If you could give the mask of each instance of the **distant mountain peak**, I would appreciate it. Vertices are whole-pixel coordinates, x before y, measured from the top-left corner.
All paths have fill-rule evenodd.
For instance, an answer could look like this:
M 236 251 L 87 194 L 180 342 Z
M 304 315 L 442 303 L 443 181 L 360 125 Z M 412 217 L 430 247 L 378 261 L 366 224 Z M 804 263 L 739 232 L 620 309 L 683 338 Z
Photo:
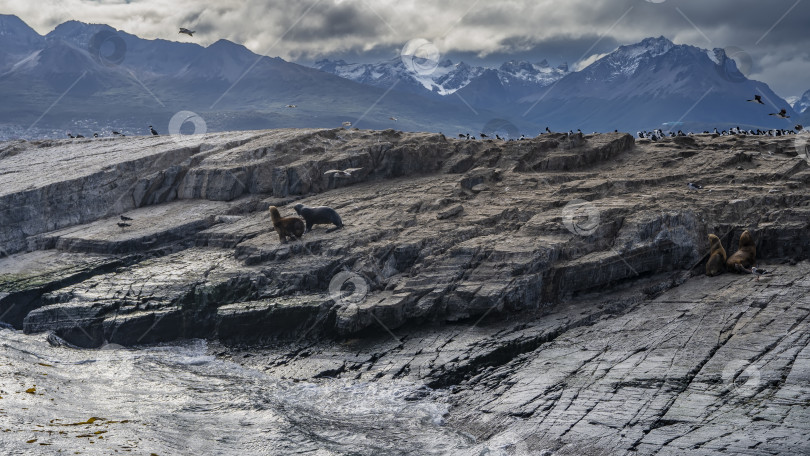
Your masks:
M 794 110 L 798 113 L 803 113 L 807 112 L 808 108 L 810 108 L 810 90 L 807 90 L 792 106 Z
M 643 39 L 641 42 L 629 45 L 621 46 L 614 52 L 622 54 L 629 57 L 636 57 L 647 53 L 650 57 L 655 57 L 666 53 L 676 46 L 672 41 L 662 36 L 656 37 L 651 37 Z

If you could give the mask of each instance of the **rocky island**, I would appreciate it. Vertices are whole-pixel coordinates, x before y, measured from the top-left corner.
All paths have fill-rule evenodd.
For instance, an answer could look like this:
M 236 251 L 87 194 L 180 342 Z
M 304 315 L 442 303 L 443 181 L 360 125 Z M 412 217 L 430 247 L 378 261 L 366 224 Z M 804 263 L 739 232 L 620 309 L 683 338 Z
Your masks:
M 450 407 L 445 423 L 508 454 L 798 454 L 810 452 L 808 413 L 810 406 L 810 159 L 806 134 L 775 137 L 703 134 L 650 141 L 622 133 L 584 135 L 553 133 L 518 141 L 456 139 L 442 134 L 338 129 L 287 129 L 198 135 L 0 142 L 0 321 L 26 333 L 47 333 L 52 344 L 90 349 L 112 344 L 139 346 L 193 338 L 215 341 L 216 355 L 291 380 L 342 378 L 379 382 L 407 380 L 447 392 Z M 339 230 L 317 225 L 299 239 L 281 244 L 270 219 L 269 206 L 290 218 L 297 203 L 335 208 L 345 225 Z M 730 256 L 746 229 L 755 240 L 758 266 L 767 273 L 704 275 L 710 234 L 717 234 Z

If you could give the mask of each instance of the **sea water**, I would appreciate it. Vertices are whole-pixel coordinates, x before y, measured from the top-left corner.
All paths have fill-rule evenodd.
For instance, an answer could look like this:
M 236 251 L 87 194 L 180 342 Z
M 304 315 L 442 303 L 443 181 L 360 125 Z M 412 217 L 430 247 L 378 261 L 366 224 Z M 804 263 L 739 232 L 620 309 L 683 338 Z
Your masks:
M 494 454 L 464 433 L 455 431 L 444 422 L 449 408 L 441 393 L 415 394 L 423 386 L 399 382 L 356 382 L 338 379 L 325 379 L 311 382 L 282 380 L 267 372 L 251 369 L 212 355 L 206 342 L 199 340 L 133 349 L 115 346 L 89 350 L 50 345 L 44 335 L 26 335 L 11 329 L 0 329 L 0 454 L 23 454 L 254 455 L 275 454 L 338 455 L 367 455 Z

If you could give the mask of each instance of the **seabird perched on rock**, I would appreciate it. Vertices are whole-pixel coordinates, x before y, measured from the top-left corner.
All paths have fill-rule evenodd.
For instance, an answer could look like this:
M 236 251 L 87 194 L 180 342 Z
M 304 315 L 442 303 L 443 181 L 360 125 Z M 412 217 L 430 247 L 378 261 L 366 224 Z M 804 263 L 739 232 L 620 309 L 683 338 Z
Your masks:
M 786 110 L 787 109 L 781 109 L 779 113 L 771 113 L 768 115 L 772 116 L 776 116 L 786 119 L 791 117 L 787 115 Z
M 78 134 L 74 137 L 77 138 L 84 138 L 84 136 L 79 134 Z
M 463 139 L 464 137 L 465 139 L 465 134 L 461 133 L 460 134 L 459 132 L 458 137 Z
M 67 136 L 69 136 L 69 138 L 73 139 L 76 137 L 70 133 L 67 133 Z
M 549 127 L 545 127 L 546 134 L 547 133 L 551 133 L 551 129 L 550 131 Z
M 703 187 L 697 184 L 691 183 L 691 182 L 687 184 L 689 189 L 692 190 L 696 191 L 702 189 Z
M 764 104 L 764 102 L 762 100 L 760 95 L 754 95 L 754 98 L 752 99 L 746 100 L 749 102 L 754 102 L 760 104 Z
M 93 136 L 94 138 L 98 138 L 99 136 L 99 134 L 98 133 L 94 133 Z
M 488 138 L 488 134 L 487 136 L 486 134 L 482 132 L 483 133 L 480 133 L 481 138 Z
M 157 136 L 158 134 L 158 133 L 151 125 L 149 126 L 151 134 Z
M 121 135 L 123 136 L 120 132 L 116 131 L 112 131 L 112 134 L 115 135 Z
M 352 125 L 353 124 L 349 121 L 344 121 L 343 123 L 342 121 L 342 126 L 345 127 L 351 127 Z
M 197 33 L 194 31 L 192 31 L 186 28 L 182 28 L 182 26 L 179 30 L 179 33 L 183 34 L 187 34 L 188 36 L 193 37 L 193 33 Z
M 794 128 L 797 132 L 802 130 L 803 128 L 804 127 L 800 124 L 798 124 L 794 126 Z
M 129 217 L 122 215 L 121 214 L 120 219 L 123 221 L 132 221 L 133 219 Z
M 131 225 L 126 223 L 120 222 L 118 222 L 117 225 L 123 229 L 124 228 L 131 226 Z
M 344 170 L 338 170 L 334 169 L 324 172 L 324 175 L 330 176 L 334 176 L 336 178 L 348 178 L 352 177 L 352 173 L 356 172 L 364 168 L 348 168 Z

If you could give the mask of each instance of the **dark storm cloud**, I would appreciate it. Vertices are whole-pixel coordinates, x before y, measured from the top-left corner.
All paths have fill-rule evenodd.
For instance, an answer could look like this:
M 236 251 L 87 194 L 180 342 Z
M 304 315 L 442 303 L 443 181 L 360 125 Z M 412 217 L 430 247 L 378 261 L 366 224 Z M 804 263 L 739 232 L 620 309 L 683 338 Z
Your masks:
M 247 0 L 228 2 L 209 0 L 134 0 L 127 2 L 123 0 L 5 0 L 4 12 L 17 14 L 43 34 L 59 23 L 72 19 L 107 24 L 147 38 L 176 39 L 176 26 L 197 27 L 195 41 L 205 45 L 224 38 L 244 44 L 254 51 L 290 59 L 313 60 L 323 56 L 359 61 L 385 56 L 393 58 L 399 48 L 411 39 L 420 37 L 433 41 L 444 56 L 476 62 L 498 63 L 515 58 L 536 61 L 546 58 L 553 63 L 569 62 L 573 66 L 583 55 L 586 63 L 622 44 L 630 44 L 650 36 L 664 36 L 680 44 L 689 44 L 704 48 L 738 47 L 750 55 L 753 63 L 748 76 L 768 82 L 782 96 L 797 95 L 810 87 L 810 39 L 807 27 L 810 22 L 810 1 L 780 0 L 666 0 L 659 2 L 640 0 L 515 0 L 493 1 L 458 0 L 302 0 Z

